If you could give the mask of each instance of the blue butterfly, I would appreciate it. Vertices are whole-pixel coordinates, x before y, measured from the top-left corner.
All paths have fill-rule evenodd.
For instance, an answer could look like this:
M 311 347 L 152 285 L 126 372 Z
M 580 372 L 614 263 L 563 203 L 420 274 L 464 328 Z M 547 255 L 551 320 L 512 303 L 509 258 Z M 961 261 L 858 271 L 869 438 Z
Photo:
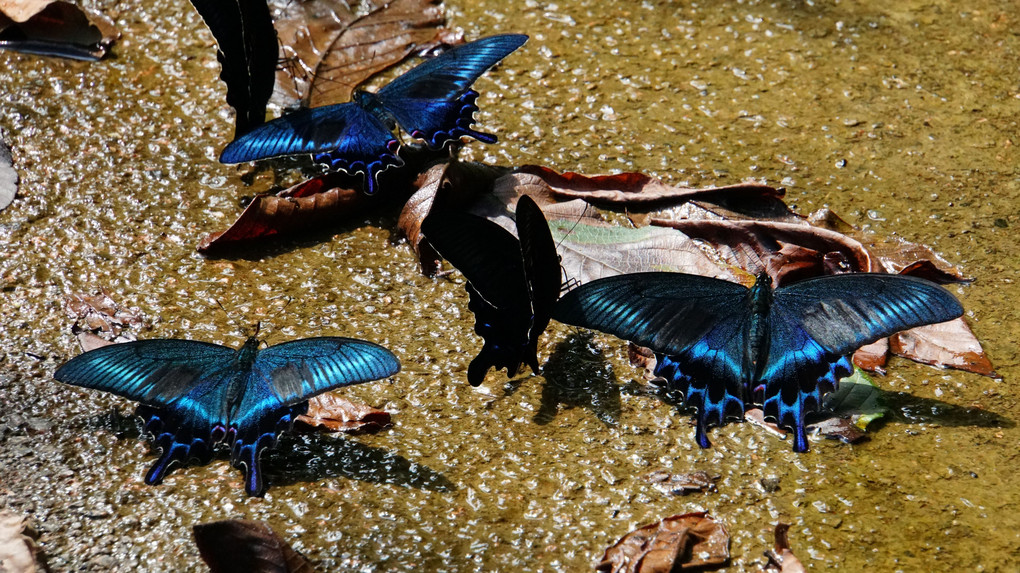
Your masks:
M 466 135 L 487 143 L 495 143 L 496 136 L 471 129 L 478 93 L 468 88 L 487 70 L 525 43 L 527 35 L 498 35 L 481 39 L 450 50 L 415 67 L 375 93 L 359 90 L 355 91 L 352 102 L 302 110 L 284 116 L 260 126 L 229 144 L 222 152 L 220 162 L 235 163 L 296 154 L 314 154 L 315 161 L 336 170 L 366 174 L 366 192 L 372 195 L 376 191 L 378 173 L 391 166 L 400 166 L 398 126 L 412 137 L 423 140 L 430 149 L 437 150 Z
M 481 384 L 489 368 L 506 368 L 509 376 L 515 376 L 524 361 L 538 373 L 537 345 L 539 337 L 548 325 L 553 307 L 561 291 L 561 276 L 559 260 L 548 225 L 540 207 L 526 194 L 519 199 L 516 209 L 516 223 L 519 239 L 498 225 L 486 219 L 463 212 L 433 209 L 422 225 L 422 232 L 430 244 L 468 279 L 469 308 L 476 316 L 475 332 L 484 338 L 483 348 L 469 365 L 468 380 L 474 387 Z
M 804 427 L 804 416 L 820 409 L 823 396 L 836 388 L 840 379 L 853 372 L 849 355 L 860 347 L 901 330 L 951 320 L 962 315 L 962 305 L 945 289 L 920 278 L 883 274 L 851 274 L 820 277 L 773 289 L 768 274 L 759 275 L 752 289 L 723 280 L 679 273 L 650 272 L 615 276 L 592 281 L 564 295 L 552 314 L 560 322 L 600 330 L 653 349 L 658 359 L 656 374 L 666 378 L 671 389 L 682 392 L 685 402 L 698 410 L 696 437 L 700 447 L 710 447 L 705 429 L 731 418 L 742 419 L 747 402 L 762 403 L 765 415 L 794 430 L 794 451 L 808 451 Z
M 249 496 L 262 496 L 266 487 L 260 467 L 261 452 L 274 446 L 280 433 L 289 429 L 296 417 L 307 412 L 308 398 L 339 387 L 388 377 L 400 371 L 399 360 L 388 350 L 371 342 L 339 337 L 308 338 L 259 349 L 259 341 L 253 336 L 238 350 L 206 342 L 175 339 L 156 339 L 109 345 L 85 353 L 68 361 L 55 372 L 54 378 L 67 384 L 106 391 L 141 403 L 137 413 L 146 419 L 145 427 L 162 453 L 146 474 L 145 483 L 158 485 L 174 464 L 196 459 L 204 464 L 212 459 L 213 446 L 224 441 L 231 449 L 231 464 L 245 472 L 245 490 Z

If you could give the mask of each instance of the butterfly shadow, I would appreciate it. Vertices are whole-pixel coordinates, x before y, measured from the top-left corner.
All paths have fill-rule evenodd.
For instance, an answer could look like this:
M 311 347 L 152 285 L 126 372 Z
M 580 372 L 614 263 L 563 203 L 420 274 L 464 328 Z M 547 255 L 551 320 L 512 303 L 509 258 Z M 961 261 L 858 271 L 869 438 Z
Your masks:
M 302 482 L 316 482 L 326 478 L 340 477 L 380 484 L 391 484 L 428 491 L 453 492 L 457 487 L 443 474 L 384 449 L 365 445 L 354 440 L 324 436 L 320 433 L 301 434 L 283 433 L 276 447 L 263 453 L 262 466 L 272 485 L 286 485 Z M 133 414 L 126 414 L 112 408 L 109 412 L 91 417 L 87 423 L 89 427 L 105 429 L 121 439 L 147 439 L 141 418 Z M 215 460 L 229 462 L 229 451 L 225 448 L 217 448 Z M 179 466 L 172 469 L 170 473 L 181 470 Z
M 962 406 L 935 399 L 918 397 L 905 392 L 879 390 L 879 401 L 887 407 L 889 415 L 877 422 L 886 421 L 907 424 L 935 424 L 954 427 L 961 426 L 1011 428 L 1016 426 L 1016 422 L 1000 414 L 980 408 Z
M 620 390 L 616 377 L 602 356 L 600 348 L 593 340 L 593 334 L 589 332 L 575 332 L 557 344 L 543 368 L 544 385 L 542 389 L 540 408 L 533 418 L 537 424 L 546 425 L 553 421 L 562 403 L 568 408 L 581 407 L 591 411 L 606 426 L 615 427 L 618 423 L 622 411 Z M 508 383 L 508 394 L 512 394 L 520 383 L 512 381 Z
M 293 434 L 283 434 L 277 448 L 268 452 L 264 458 L 264 467 L 275 485 L 285 485 L 301 482 L 317 482 L 325 478 L 341 477 L 379 484 L 390 484 L 430 491 L 448 493 L 456 490 L 456 485 L 442 474 L 422 464 L 414 462 L 383 448 L 369 446 L 350 439 L 332 438 L 318 434 L 297 435 Z

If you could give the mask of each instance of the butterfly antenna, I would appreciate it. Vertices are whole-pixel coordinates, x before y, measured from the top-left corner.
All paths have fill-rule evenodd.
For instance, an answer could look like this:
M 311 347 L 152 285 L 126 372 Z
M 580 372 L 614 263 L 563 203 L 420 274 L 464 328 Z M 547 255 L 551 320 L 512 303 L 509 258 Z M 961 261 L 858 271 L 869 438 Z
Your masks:
M 561 282 L 561 295 L 581 285 L 580 279 L 576 277 L 571 277 L 567 275 L 566 270 L 562 264 L 562 256 L 558 255 L 561 262 L 560 266 L 562 279 Z M 576 228 L 580 223 L 583 218 L 587 215 L 589 208 L 594 208 L 585 200 L 585 206 L 571 226 L 569 230 L 562 234 L 561 238 L 555 245 L 558 254 L 563 241 L 569 236 L 573 234 Z

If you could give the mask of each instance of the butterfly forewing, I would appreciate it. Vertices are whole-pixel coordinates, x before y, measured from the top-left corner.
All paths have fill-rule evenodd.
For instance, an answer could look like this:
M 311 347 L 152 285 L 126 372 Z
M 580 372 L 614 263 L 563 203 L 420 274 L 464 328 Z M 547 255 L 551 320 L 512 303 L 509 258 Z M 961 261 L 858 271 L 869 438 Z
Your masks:
M 922 279 L 897 275 L 862 273 L 821 277 L 800 282 L 775 290 L 772 315 L 781 314 L 795 318 L 807 333 L 825 349 L 835 354 L 848 354 L 867 344 L 900 331 L 923 325 L 948 321 L 961 316 L 964 310 L 955 297 L 938 285 Z
M 232 142 L 221 152 L 220 161 L 224 163 L 237 163 L 297 154 L 312 154 L 330 151 L 336 151 L 347 156 L 348 161 L 370 163 L 389 151 L 389 143 L 395 136 L 380 119 L 353 103 L 340 104 L 296 111 L 260 126 Z
M 417 66 L 394 80 L 379 90 L 378 94 L 389 106 L 392 101 L 417 99 L 448 100 L 455 99 L 465 92 L 484 72 L 524 44 L 528 37 L 524 35 L 513 34 L 486 37 L 454 48 Z
M 340 387 L 385 378 L 399 372 L 400 366 L 398 359 L 387 349 L 369 342 L 355 339 L 336 337 L 320 337 L 292 341 L 269 347 L 259 352 L 252 369 L 252 377 L 240 408 L 242 412 L 254 411 L 266 405 L 287 405 L 307 400 L 315 395 Z
M 218 379 L 228 370 L 235 351 L 223 346 L 197 341 L 170 339 L 158 339 L 109 345 L 80 355 L 67 362 L 54 373 L 54 379 L 73 385 L 110 392 L 129 399 L 155 406 L 167 404 L 182 397 L 211 379 Z
M 704 338 L 720 322 L 737 325 L 749 311 L 747 304 L 748 289 L 738 284 L 713 278 L 677 273 L 649 272 L 613 276 L 589 282 L 563 296 L 557 306 L 552 316 L 561 322 L 600 330 L 672 356 L 682 354 Z M 741 366 L 736 366 L 736 371 L 739 376 Z
M 535 318 L 530 337 L 534 343 L 547 326 L 551 318 L 552 312 L 561 290 L 562 276 L 560 262 L 549 226 L 542 211 L 531 197 L 524 195 L 518 200 L 516 208 L 516 221 L 525 276 L 531 296 L 533 314 Z
M 409 135 L 424 140 L 430 148 L 437 149 L 463 136 L 470 136 L 487 143 L 495 143 L 495 136 L 472 130 L 473 115 L 478 109 L 475 103 L 478 93 L 468 89 L 484 72 L 522 45 L 528 38 L 523 35 L 503 35 L 484 38 L 455 48 L 412 69 L 381 89 L 377 95 L 387 111 Z

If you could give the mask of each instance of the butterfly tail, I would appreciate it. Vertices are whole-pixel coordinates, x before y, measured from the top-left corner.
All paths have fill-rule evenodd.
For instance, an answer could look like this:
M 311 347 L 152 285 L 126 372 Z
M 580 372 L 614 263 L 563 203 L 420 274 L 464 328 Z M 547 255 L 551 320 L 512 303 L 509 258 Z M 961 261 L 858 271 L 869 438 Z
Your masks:
M 313 154 L 313 161 L 333 171 L 342 171 L 348 174 L 364 173 L 365 181 L 364 190 L 366 194 L 373 195 L 378 189 L 378 175 L 390 167 L 400 167 L 404 165 L 404 161 L 399 156 L 400 142 L 395 139 L 390 139 L 383 145 L 384 151 L 363 150 L 359 153 L 354 153 L 349 150 L 336 150 Z
M 244 473 L 245 490 L 248 496 L 261 497 L 265 493 L 266 485 L 261 466 L 261 456 L 265 450 L 273 448 L 280 433 L 289 430 L 297 417 L 307 412 L 308 401 L 283 407 L 263 417 L 252 418 L 258 421 L 254 424 L 231 429 L 232 435 L 227 437 L 231 442 L 231 464 Z
M 820 375 L 774 376 L 765 383 L 764 390 L 763 411 L 766 417 L 774 419 L 778 425 L 792 429 L 794 436 L 793 450 L 801 454 L 809 450 L 805 427 L 805 417 L 821 409 L 824 396 L 837 388 L 840 380 L 853 372 L 852 362 L 848 356 L 835 356 L 827 355 L 814 362 L 821 365 L 824 369 Z
M 683 393 L 685 404 L 697 409 L 696 428 L 696 441 L 701 448 L 712 447 L 707 435 L 708 427 L 722 425 L 729 419 L 743 417 L 744 403 L 739 388 L 732 388 L 705 375 L 695 376 L 693 362 L 684 358 L 678 360 L 664 354 L 656 353 L 657 361 L 655 375 L 666 378 L 669 390 Z M 681 363 L 689 364 L 685 370 L 681 370 Z M 713 381 L 705 385 L 701 380 Z
M 208 463 L 212 457 L 212 446 L 215 441 L 215 431 L 205 438 L 196 436 L 196 432 L 189 428 L 178 416 L 140 404 L 135 413 L 145 419 L 145 432 L 152 436 L 155 447 L 161 451 L 161 455 L 147 472 L 144 480 L 147 485 L 157 485 L 161 483 L 169 471 L 177 464 L 185 465 L 191 460 L 196 460 L 201 464 Z

